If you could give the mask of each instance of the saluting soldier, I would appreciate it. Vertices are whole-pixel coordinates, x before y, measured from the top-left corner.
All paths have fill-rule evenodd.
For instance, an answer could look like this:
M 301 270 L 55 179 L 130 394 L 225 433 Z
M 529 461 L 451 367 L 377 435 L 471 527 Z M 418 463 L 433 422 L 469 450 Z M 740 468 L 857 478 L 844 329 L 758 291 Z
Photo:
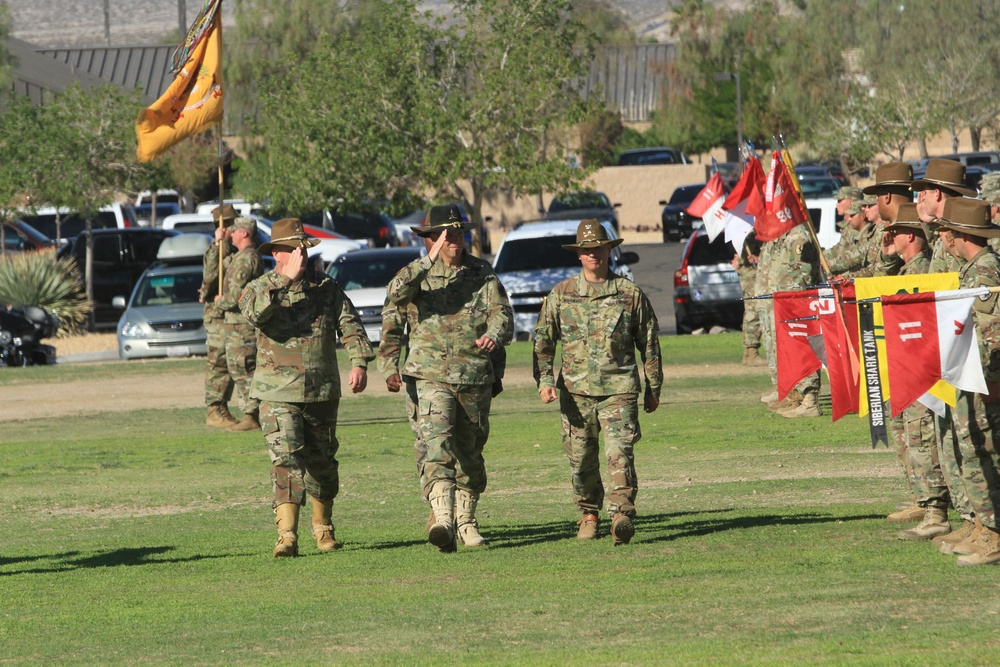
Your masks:
M 642 438 L 638 417 L 639 376 L 635 353 L 638 348 L 645 373 L 644 408 L 649 414 L 658 408 L 662 383 L 662 370 L 657 319 L 649 301 L 636 284 L 611 272 L 608 264 L 611 250 L 623 240 L 610 240 L 604 227 L 595 218 L 579 223 L 575 243 L 562 246 L 576 253 L 583 268 L 580 274 L 558 283 L 546 298 L 534 332 L 534 372 L 542 403 L 551 403 L 559 397 L 563 446 L 571 466 L 571 478 L 577 507 L 582 511 L 577 538 L 583 540 L 598 538 L 599 515 L 606 495 L 600 469 L 598 437 L 602 430 L 611 484 L 607 492 L 613 545 L 627 544 L 634 535 L 635 501 L 638 489 L 634 460 L 634 445 Z M 557 380 L 554 375 L 556 344 L 562 342 L 561 370 Z
M 273 224 L 271 241 L 260 246 L 259 254 L 272 253 L 277 267 L 247 285 L 238 302 L 241 312 L 258 331 L 257 361 L 250 396 L 260 400 L 260 426 L 270 451 L 273 501 L 279 538 L 273 552 L 274 558 L 298 556 L 297 530 L 300 508 L 309 496 L 312 501 L 312 530 L 318 549 L 329 552 L 338 548 L 332 517 L 332 504 L 339 491 L 336 426 L 341 387 L 336 346 L 339 337 L 351 362 L 348 383 L 353 393 L 363 392 L 367 384 L 367 364 L 375 357 L 358 313 L 339 285 L 324 273 L 308 269 L 306 250 L 319 242 L 305 234 L 299 219 L 282 219 Z
M 242 419 L 227 430 L 234 431 L 247 431 L 259 429 L 259 401 L 250 395 L 250 387 L 256 364 L 256 330 L 240 312 L 238 302 L 245 286 L 263 274 L 264 267 L 254 241 L 257 229 L 257 222 L 251 218 L 238 217 L 231 229 L 231 241 L 236 250 L 228 263 L 224 276 L 223 293 L 215 297 L 216 306 L 224 312 L 225 359 L 242 415 Z
M 949 199 L 957 197 L 975 197 L 977 193 L 965 185 L 966 169 L 962 163 L 942 158 L 933 158 L 928 163 L 924 177 L 913 182 L 910 190 L 917 193 L 917 209 L 922 221 L 933 229 L 937 229 L 935 221 L 943 216 L 944 206 Z M 934 273 L 959 272 L 964 263 L 963 259 L 948 251 L 937 233 L 932 231 L 933 238 L 928 238 L 932 256 L 930 270 Z
M 466 252 L 464 234 L 467 227 L 456 204 L 432 207 L 421 226 L 411 228 L 420 236 L 432 240 L 428 254 L 401 269 L 387 287 L 387 300 L 401 312 L 409 307 L 416 311 L 409 337 L 408 355 L 401 375 L 412 379 L 418 413 L 416 435 L 426 447 L 422 463 L 417 449 L 423 498 L 430 504 L 436 518 L 428 533 L 428 541 L 444 553 L 456 551 L 456 534 L 467 548 L 485 545 L 476 516 L 479 497 L 488 485 L 483 450 L 489 436 L 489 414 L 497 373 L 491 353 L 510 342 L 513 332 L 513 317 L 509 300 L 490 263 Z
M 942 542 L 941 549 L 946 553 L 961 554 L 957 565 L 968 566 L 1000 563 L 1000 533 L 996 514 L 1000 506 L 1000 454 L 998 450 L 996 426 L 1000 424 L 1000 295 L 993 293 L 975 300 L 973 314 L 988 394 L 960 391 L 950 426 L 952 438 L 958 449 L 962 478 L 973 513 L 973 523 L 962 526 L 967 535 L 957 542 Z M 960 274 L 961 288 L 1000 287 L 1000 259 L 987 244 L 987 239 L 1000 237 L 1000 228 L 991 223 L 989 203 L 980 200 L 956 197 L 946 200 L 940 224 L 953 236 L 949 250 L 965 261 Z

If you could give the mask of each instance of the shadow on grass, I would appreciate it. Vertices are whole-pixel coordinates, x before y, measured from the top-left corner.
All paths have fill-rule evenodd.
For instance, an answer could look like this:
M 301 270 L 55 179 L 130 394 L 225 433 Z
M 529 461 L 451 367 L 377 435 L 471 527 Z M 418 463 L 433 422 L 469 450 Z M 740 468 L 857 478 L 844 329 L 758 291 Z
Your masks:
M 34 574 L 64 572 L 79 569 L 86 569 L 106 567 L 148 565 L 189 562 L 211 559 L 231 557 L 238 554 L 199 555 L 180 558 L 152 558 L 174 550 L 172 546 L 159 546 L 161 547 L 124 548 L 84 555 L 79 552 L 69 552 L 51 556 L 37 556 L 17 558 L 0 558 L 0 567 L 12 564 L 32 562 L 40 563 L 47 561 L 51 563 L 51 567 L 37 567 L 33 569 L 23 569 L 4 572 L 0 572 L 0 577 L 21 574 Z

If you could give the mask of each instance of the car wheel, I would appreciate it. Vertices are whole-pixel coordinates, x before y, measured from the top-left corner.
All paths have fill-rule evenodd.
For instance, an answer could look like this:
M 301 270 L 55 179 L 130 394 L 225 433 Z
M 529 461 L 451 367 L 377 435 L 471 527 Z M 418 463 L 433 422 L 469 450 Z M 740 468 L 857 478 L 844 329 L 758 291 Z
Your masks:
M 680 317 L 675 317 L 676 331 L 676 335 L 683 335 L 690 334 L 693 330 L 693 326 L 689 324 L 686 320 L 681 319 Z

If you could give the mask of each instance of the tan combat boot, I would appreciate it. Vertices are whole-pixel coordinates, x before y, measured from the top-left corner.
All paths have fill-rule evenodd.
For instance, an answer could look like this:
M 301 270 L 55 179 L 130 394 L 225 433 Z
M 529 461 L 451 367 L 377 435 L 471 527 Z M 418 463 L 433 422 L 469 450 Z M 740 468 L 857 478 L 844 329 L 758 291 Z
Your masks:
M 611 526 L 611 533 L 613 540 L 613 546 L 618 546 L 629 543 L 635 532 L 634 524 L 629 516 L 619 512 L 614 515 Z
M 781 413 L 782 411 L 797 408 L 801 403 L 801 399 L 791 393 L 780 401 L 772 402 L 768 404 L 768 409 L 770 412 Z
M 214 404 L 207 407 L 206 426 L 213 428 L 226 429 L 238 423 L 229 413 L 225 405 Z
M 959 555 L 968 555 L 974 553 L 981 533 L 984 528 L 981 523 L 978 517 L 974 517 L 974 524 L 972 532 L 959 542 L 951 544 L 950 551 L 946 551 L 947 544 L 942 544 L 941 549 L 941 553 L 949 553 Z
M 233 422 L 235 423 L 226 430 L 233 432 L 239 432 L 256 430 L 260 429 L 258 414 L 258 411 L 254 410 L 244 414 L 239 422 Z
M 946 510 L 940 508 L 926 507 L 923 519 L 916 527 L 897 533 L 897 537 L 902 540 L 930 540 L 937 536 L 947 534 L 950 530 Z
M 599 517 L 595 514 L 591 513 L 587 513 L 576 523 L 580 526 L 577 535 L 577 540 L 591 540 L 598 538 L 598 531 Z
M 908 500 L 906 501 L 902 501 L 898 502 L 894 508 L 894 511 L 900 511 L 914 507 L 917 503 L 913 500 Z
M 479 495 L 470 491 L 458 488 L 455 493 L 455 514 L 458 535 L 465 547 L 478 547 L 483 546 L 487 543 L 478 530 L 478 524 L 475 516 Z
M 996 529 L 986 526 L 982 526 L 978 538 L 973 546 L 975 550 L 972 554 L 960 556 L 957 561 L 958 566 L 974 566 L 1000 563 L 1000 534 Z
M 763 393 L 760 397 L 760 402 L 767 404 L 772 403 L 778 401 L 778 393 L 776 388 L 774 388 L 767 392 Z
M 953 547 L 967 538 L 976 530 L 976 525 L 974 521 L 970 519 L 966 519 L 960 527 L 954 531 L 943 535 L 940 535 L 932 539 L 932 543 L 938 545 L 941 553 L 949 554 L 953 554 Z
M 454 521 L 455 489 L 455 481 L 447 480 L 440 480 L 433 483 L 430 490 L 429 497 L 430 504 L 435 516 L 435 523 L 428 532 L 428 539 L 431 544 L 438 547 L 441 552 L 448 553 L 456 551 L 456 545 Z
M 312 532 L 318 549 L 322 551 L 333 551 L 340 548 L 340 544 L 336 541 L 334 527 L 332 520 L 332 512 L 333 500 L 321 501 L 313 496 L 312 501 Z
M 742 361 L 742 365 L 747 366 L 763 366 L 767 364 L 767 361 L 762 357 L 761 357 L 757 348 L 749 347 L 744 349 L 744 353 Z
M 278 527 L 279 537 L 273 553 L 274 558 L 298 557 L 297 532 L 299 513 L 299 505 L 292 503 L 282 503 L 275 509 L 276 523 Z
M 429 518 L 425 524 L 424 529 L 425 533 L 429 533 L 429 532 L 436 522 L 436 518 L 433 509 L 429 509 Z
M 778 414 L 786 418 L 796 418 L 819 417 L 822 413 L 819 407 L 816 393 L 808 393 L 803 396 L 800 404 L 792 408 L 787 408 L 783 410 L 778 410 Z
M 890 522 L 903 523 L 909 522 L 922 521 L 926 513 L 924 508 L 914 504 L 913 506 L 893 512 L 886 517 Z

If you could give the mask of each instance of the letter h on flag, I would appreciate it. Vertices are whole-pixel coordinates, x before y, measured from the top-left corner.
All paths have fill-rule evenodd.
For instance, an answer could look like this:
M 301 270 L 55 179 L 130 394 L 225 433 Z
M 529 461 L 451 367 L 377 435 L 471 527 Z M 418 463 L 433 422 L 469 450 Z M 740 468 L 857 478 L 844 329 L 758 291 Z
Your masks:
M 976 298 L 985 292 L 982 288 L 892 295 L 881 297 L 892 411 L 896 417 L 917 400 L 933 408 L 934 398 L 924 401 L 923 397 L 936 382 L 943 379 L 959 390 L 976 393 L 987 393 L 972 316 L 972 306 Z

